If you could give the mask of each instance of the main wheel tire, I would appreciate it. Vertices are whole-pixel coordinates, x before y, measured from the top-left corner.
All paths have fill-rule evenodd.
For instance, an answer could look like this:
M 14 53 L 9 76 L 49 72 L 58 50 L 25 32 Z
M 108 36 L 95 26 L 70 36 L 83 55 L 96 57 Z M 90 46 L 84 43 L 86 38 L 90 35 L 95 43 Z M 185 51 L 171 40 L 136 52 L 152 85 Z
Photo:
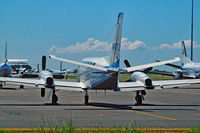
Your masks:
M 89 98 L 89 96 L 85 96 L 85 104 L 88 104 Z
M 138 104 L 142 104 L 142 96 L 141 95 L 137 95 L 135 98 L 135 99 L 137 103 Z
M 142 90 L 141 93 L 144 97 L 146 95 L 146 91 L 144 90 Z
M 23 89 L 24 87 L 24 85 L 20 85 L 20 89 Z
M 55 104 L 57 103 L 58 99 L 59 98 L 55 95 L 53 95 L 52 98 L 52 103 Z

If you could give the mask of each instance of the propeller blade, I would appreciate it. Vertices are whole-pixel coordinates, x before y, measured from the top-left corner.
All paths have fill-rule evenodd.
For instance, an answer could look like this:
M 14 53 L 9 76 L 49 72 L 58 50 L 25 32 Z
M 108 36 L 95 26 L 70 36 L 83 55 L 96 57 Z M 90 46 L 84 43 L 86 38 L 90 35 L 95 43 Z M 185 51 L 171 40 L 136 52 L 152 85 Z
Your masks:
M 150 72 L 153 68 L 154 67 L 150 67 L 145 69 L 144 68 L 143 72 L 146 73 Z
M 131 67 L 131 66 L 128 60 L 125 59 L 124 62 L 126 66 L 127 67 Z
M 63 71 L 62 66 L 62 60 L 60 63 L 60 71 Z
M 49 99 L 53 92 L 53 88 L 52 90 L 51 88 L 48 96 L 48 100 Z
M 45 70 L 46 68 L 46 56 L 42 56 L 42 70 Z

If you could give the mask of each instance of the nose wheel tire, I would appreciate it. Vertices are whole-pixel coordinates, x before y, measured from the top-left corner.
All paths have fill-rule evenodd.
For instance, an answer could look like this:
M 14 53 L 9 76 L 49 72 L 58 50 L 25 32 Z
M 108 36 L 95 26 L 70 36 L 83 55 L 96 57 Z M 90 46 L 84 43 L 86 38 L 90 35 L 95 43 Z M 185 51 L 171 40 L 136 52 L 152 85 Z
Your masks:
M 138 105 L 141 105 L 142 103 L 142 98 L 143 100 L 142 95 L 137 95 L 136 94 L 135 99 Z

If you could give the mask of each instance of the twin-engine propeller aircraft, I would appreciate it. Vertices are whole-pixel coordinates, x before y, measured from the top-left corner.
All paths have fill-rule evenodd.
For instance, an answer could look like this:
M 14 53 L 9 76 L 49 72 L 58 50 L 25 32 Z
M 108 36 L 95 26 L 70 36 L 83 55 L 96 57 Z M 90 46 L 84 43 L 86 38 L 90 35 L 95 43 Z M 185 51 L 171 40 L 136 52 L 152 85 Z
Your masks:
M 184 78 L 193 79 L 200 79 L 200 63 L 196 63 L 190 60 L 187 56 L 186 48 L 184 42 L 184 41 L 181 42 L 182 54 L 182 58 L 181 62 L 182 60 L 181 66 L 169 63 L 168 64 L 164 64 L 166 65 L 177 69 L 173 74 L 172 72 L 170 76 L 174 76 L 174 79 L 186 79 Z M 160 73 L 164 75 L 170 75 L 165 73 L 164 73 Z M 157 62 L 159 62 L 158 59 Z
M 131 79 L 136 82 L 119 82 L 119 72 L 124 71 L 131 72 L 152 67 L 162 65 L 169 63 L 175 62 L 181 59 L 177 58 L 170 60 L 143 65 L 133 67 L 121 68 L 119 67 L 120 57 L 121 37 L 123 17 L 123 13 L 119 13 L 116 26 L 116 30 L 113 44 L 112 45 L 112 51 L 110 57 L 86 58 L 79 62 L 60 58 L 50 55 L 50 58 L 78 65 L 78 71 L 77 76 L 78 82 L 54 81 L 50 72 L 45 71 L 41 72 L 41 77 L 37 80 L 31 79 L 9 78 L 0 78 L 0 81 L 10 83 L 27 85 L 32 86 L 30 85 L 36 86 L 41 89 L 41 96 L 44 96 L 45 92 L 45 88 L 50 88 L 53 90 L 52 97 L 52 103 L 57 103 L 58 98 L 55 93 L 58 89 L 66 90 L 81 91 L 85 91 L 85 104 L 87 104 L 89 99 L 88 90 L 102 90 L 125 91 L 135 91 L 136 95 L 135 99 L 138 104 L 142 104 L 143 97 L 146 93 L 146 90 L 158 89 L 170 87 L 174 87 L 193 84 L 194 83 L 200 83 L 200 79 L 190 80 L 181 80 L 159 81 L 152 81 L 145 73 L 141 72 L 135 72 L 131 75 Z

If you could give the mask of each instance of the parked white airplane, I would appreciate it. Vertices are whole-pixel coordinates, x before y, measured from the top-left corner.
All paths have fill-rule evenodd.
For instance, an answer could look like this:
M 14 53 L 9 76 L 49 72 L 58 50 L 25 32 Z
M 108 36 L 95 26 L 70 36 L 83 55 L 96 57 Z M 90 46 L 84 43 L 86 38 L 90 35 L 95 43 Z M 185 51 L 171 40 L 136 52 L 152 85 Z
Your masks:
M 4 58 L 3 63 L 0 64 L 0 77 L 11 77 L 11 74 L 13 70 L 12 66 L 9 64 L 15 64 L 13 63 L 18 64 L 22 64 L 28 61 L 27 59 L 7 59 L 7 41 L 5 44 L 5 60 Z M 18 70 L 19 73 L 17 74 L 20 74 L 27 70 L 25 67 L 24 69 L 20 71 Z M 21 75 L 16 75 L 19 76 Z M 1 87 L 1 83 L 0 85 Z M 15 68 L 14 69 L 15 71 Z
M 59 70 L 51 69 L 47 68 L 49 69 L 46 69 L 52 73 L 54 78 L 59 79 L 63 79 L 70 71 L 71 70 L 62 69 L 62 62 L 60 62 L 60 69 Z
M 180 66 L 173 64 L 169 63 L 165 65 L 169 65 L 168 66 L 178 69 L 173 73 L 172 72 L 171 76 L 174 76 L 175 79 L 181 79 L 185 78 L 196 79 L 200 79 L 200 63 L 196 63 L 192 61 L 188 58 L 187 57 L 186 47 L 185 46 L 184 41 L 181 42 L 182 54 L 182 61 L 181 66 Z M 165 75 L 165 73 L 162 74 Z
M 200 79 L 190 80 L 181 80 L 159 81 L 153 81 L 145 74 L 141 72 L 136 71 L 139 70 L 155 66 L 163 65 L 169 63 L 175 62 L 181 59 L 177 58 L 171 60 L 149 64 L 132 67 L 122 68 L 119 67 L 120 57 L 121 37 L 122 27 L 123 13 L 119 13 L 116 28 L 115 36 L 114 41 L 112 45 L 112 51 L 110 57 L 88 58 L 82 60 L 82 62 L 78 62 L 70 60 L 59 58 L 52 55 L 51 54 L 50 58 L 62 61 L 79 65 L 78 70 L 77 78 L 79 82 L 54 81 L 51 73 L 44 71 L 41 75 L 40 79 L 36 80 L 31 79 L 1 78 L 0 79 L 1 82 L 6 82 L 16 84 L 20 84 L 32 86 L 36 86 L 41 89 L 41 95 L 44 96 L 45 90 L 44 88 L 50 88 L 53 90 L 52 99 L 52 103 L 57 103 L 58 98 L 55 93 L 58 89 L 66 90 L 81 91 L 85 91 L 85 103 L 87 104 L 89 99 L 88 90 L 103 90 L 126 91 L 137 91 L 136 95 L 135 100 L 136 98 L 137 103 L 141 104 L 143 99 L 143 95 L 145 95 L 147 90 L 158 89 L 170 87 L 174 87 L 192 84 L 195 83 L 200 83 Z M 130 76 L 136 82 L 119 82 L 119 72 L 121 71 L 135 72 Z

